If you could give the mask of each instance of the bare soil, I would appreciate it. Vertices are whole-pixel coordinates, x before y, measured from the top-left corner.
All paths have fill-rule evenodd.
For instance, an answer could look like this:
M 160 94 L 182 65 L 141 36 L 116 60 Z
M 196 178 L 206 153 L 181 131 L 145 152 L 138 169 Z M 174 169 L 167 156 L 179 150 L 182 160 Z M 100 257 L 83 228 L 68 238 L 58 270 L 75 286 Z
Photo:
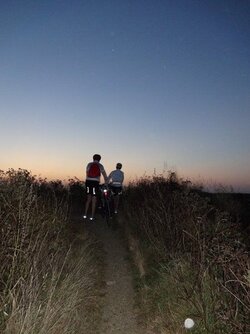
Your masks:
M 141 334 L 146 332 L 137 321 L 137 314 L 135 304 L 135 292 L 133 286 L 132 271 L 128 251 L 120 234 L 120 229 L 116 228 L 108 227 L 105 221 L 100 216 L 93 222 L 83 220 L 79 214 L 74 218 L 73 225 L 74 233 L 80 234 L 90 234 L 98 245 L 98 249 L 102 254 L 98 270 L 101 276 L 102 285 L 101 292 L 97 298 L 101 306 L 100 319 L 92 327 L 87 330 L 87 333 L 108 334 Z
M 119 234 L 119 229 L 114 229 L 108 226 L 100 216 L 93 222 L 86 224 L 87 228 L 92 232 L 101 243 L 103 247 L 104 257 L 104 287 L 105 291 L 103 309 L 102 320 L 100 326 L 100 333 L 105 334 L 117 333 L 124 334 L 132 333 L 137 334 L 142 333 L 142 330 L 138 326 L 136 313 L 134 305 L 135 303 L 135 293 L 133 287 L 131 268 L 128 258 L 128 252 Z

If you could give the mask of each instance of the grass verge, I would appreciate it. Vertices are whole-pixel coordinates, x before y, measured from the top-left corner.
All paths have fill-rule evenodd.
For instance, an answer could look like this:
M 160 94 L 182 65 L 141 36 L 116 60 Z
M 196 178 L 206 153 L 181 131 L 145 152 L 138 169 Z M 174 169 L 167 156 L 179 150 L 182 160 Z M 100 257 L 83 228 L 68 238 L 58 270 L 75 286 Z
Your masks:
M 71 238 L 68 233 L 69 219 L 69 194 L 60 182 L 49 183 L 44 180 L 38 180 L 25 170 L 10 170 L 5 173 L 1 171 L 0 180 L 0 217 L 1 225 L 0 238 L 1 242 L 0 247 L 0 289 L 1 293 L 0 308 L 0 331 L 5 334 L 22 334 L 46 333 L 55 334 L 91 332 L 89 322 L 98 320 L 99 314 L 99 307 L 97 302 L 98 286 L 98 277 L 96 253 L 96 245 L 84 231 L 77 237 Z
M 178 179 L 172 172 L 168 177 L 156 177 L 144 179 L 130 185 L 124 195 L 124 217 L 121 223 L 125 228 L 128 242 L 137 271 L 135 276 L 142 318 L 146 321 L 149 328 L 155 333 L 185 333 L 184 322 L 185 318 L 192 318 L 196 324 L 192 329 L 192 333 L 247 333 L 249 329 L 248 325 L 249 303 L 249 274 L 248 257 L 244 232 L 235 211 L 233 216 L 222 208 L 220 195 L 220 205 L 216 206 L 216 200 L 189 183 Z

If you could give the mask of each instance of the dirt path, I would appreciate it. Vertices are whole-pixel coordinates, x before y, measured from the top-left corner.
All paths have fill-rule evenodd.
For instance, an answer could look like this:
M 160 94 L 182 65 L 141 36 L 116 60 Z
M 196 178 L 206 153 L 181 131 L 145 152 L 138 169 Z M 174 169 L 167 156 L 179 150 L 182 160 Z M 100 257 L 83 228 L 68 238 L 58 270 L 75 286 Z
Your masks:
M 114 333 L 119 334 L 139 334 L 145 332 L 137 326 L 136 315 L 134 307 L 134 301 L 135 295 L 132 283 L 132 277 L 130 265 L 127 259 L 128 255 L 127 251 L 119 235 L 119 230 L 114 230 L 108 227 L 100 217 L 93 223 L 87 222 L 86 227 L 89 232 L 94 234 L 97 239 L 102 243 L 104 254 L 104 282 L 105 290 L 103 314 L 100 329 L 100 334 L 110 334 Z

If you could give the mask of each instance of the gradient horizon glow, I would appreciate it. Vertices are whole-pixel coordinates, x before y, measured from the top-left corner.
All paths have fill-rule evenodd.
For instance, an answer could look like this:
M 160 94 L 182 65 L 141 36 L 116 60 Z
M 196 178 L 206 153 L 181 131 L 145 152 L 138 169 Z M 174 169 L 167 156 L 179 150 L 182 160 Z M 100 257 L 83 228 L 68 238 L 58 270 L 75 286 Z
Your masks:
M 85 178 L 85 167 L 95 153 L 101 154 L 103 164 L 108 173 L 113 169 L 118 161 L 123 163 L 123 168 L 127 182 L 145 175 L 160 174 L 164 171 L 175 170 L 179 176 L 211 187 L 215 185 L 232 186 L 236 192 L 250 192 L 250 156 L 249 152 L 250 134 L 250 2 L 245 0 L 199 1 L 192 0 L 162 1 L 97 1 L 63 0 L 25 1 L 9 0 L 0 4 L 0 120 L 0 169 L 21 168 L 29 170 L 34 174 L 53 179 Z

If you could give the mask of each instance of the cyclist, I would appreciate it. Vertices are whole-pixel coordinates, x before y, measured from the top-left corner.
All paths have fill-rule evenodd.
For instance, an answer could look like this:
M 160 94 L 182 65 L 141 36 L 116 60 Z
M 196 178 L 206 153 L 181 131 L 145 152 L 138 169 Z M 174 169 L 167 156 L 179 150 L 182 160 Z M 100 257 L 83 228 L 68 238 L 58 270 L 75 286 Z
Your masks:
M 116 214 L 118 213 L 119 197 L 121 195 L 122 191 L 122 187 L 124 179 L 124 174 L 122 170 L 121 172 L 122 165 L 121 163 L 117 163 L 116 166 L 116 170 L 114 170 L 109 174 L 108 179 L 108 183 L 114 196 L 114 213 Z
M 87 199 L 85 207 L 85 212 L 83 216 L 84 219 L 86 219 L 90 203 L 92 204 L 90 220 L 94 220 L 97 198 L 99 190 L 99 186 L 101 174 L 102 174 L 106 184 L 107 182 L 107 175 L 105 170 L 102 164 L 100 163 L 101 157 L 98 153 L 93 156 L 93 162 L 88 163 L 86 169 L 86 178 L 85 185 L 86 189 Z

